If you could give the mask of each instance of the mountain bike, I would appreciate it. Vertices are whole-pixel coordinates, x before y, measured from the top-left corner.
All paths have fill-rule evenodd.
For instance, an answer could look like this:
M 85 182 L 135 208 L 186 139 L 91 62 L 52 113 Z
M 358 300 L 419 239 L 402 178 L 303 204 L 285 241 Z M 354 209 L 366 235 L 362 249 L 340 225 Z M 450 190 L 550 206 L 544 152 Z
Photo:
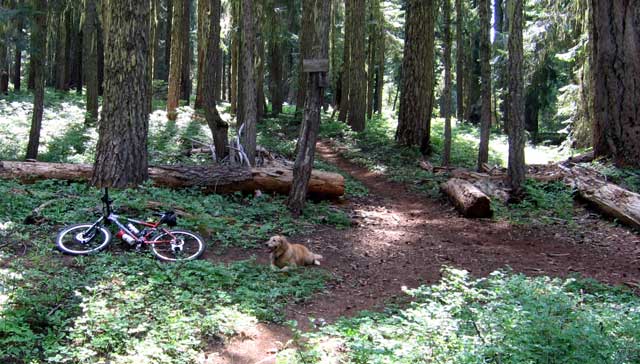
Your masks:
M 151 250 L 159 259 L 167 261 L 180 261 L 197 259 L 204 251 L 205 245 L 203 238 L 197 234 L 186 230 L 169 230 L 161 225 L 172 227 L 177 226 L 177 215 L 172 211 L 153 214 L 160 217 L 157 222 L 147 222 L 122 216 L 115 214 L 111 206 L 113 200 L 109 199 L 108 191 L 106 187 L 101 200 L 103 204 L 102 215 L 98 220 L 92 223 L 83 223 L 66 226 L 57 234 L 56 245 L 62 252 L 72 255 L 84 255 L 96 253 L 107 247 L 112 240 L 112 234 L 106 225 L 114 224 L 120 229 L 115 236 L 139 250 L 143 246 L 150 246 Z

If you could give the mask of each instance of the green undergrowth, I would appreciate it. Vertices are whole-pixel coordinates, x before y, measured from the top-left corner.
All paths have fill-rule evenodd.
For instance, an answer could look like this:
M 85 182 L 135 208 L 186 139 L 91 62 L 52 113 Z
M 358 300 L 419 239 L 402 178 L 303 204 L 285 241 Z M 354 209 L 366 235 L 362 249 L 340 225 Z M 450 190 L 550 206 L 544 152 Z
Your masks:
M 327 277 L 320 269 L 300 270 L 290 274 L 283 274 L 249 260 L 226 265 L 200 261 L 193 261 L 180 264 L 166 264 L 138 254 L 131 253 L 116 255 L 106 253 L 90 256 L 64 259 L 60 254 L 47 253 L 47 258 L 35 263 L 32 251 L 25 256 L 15 259 L 0 269 L 0 363 L 196 363 L 209 347 L 223 343 L 235 335 L 251 335 L 258 321 L 282 322 L 284 316 L 283 309 L 287 302 L 302 301 L 321 289 Z
M 607 163 L 600 161 L 596 161 L 586 166 L 593 169 L 594 169 L 600 173 L 604 178 L 629 190 L 636 193 L 640 193 L 640 169 L 634 168 L 620 168 L 615 166 L 611 163 Z
M 367 121 L 366 130 L 360 133 L 353 133 L 346 124 L 335 120 L 327 119 L 320 126 L 320 137 L 324 139 L 331 139 L 341 151 L 342 156 L 373 171 L 384 173 L 390 180 L 410 184 L 417 190 L 423 192 L 432 197 L 437 197 L 439 193 L 439 184 L 445 180 L 444 176 L 434 174 L 420 168 L 419 163 L 421 155 L 417 147 L 407 147 L 398 145 L 394 140 L 395 128 L 384 118 L 377 115 L 372 119 Z M 474 128 L 462 123 L 453 132 L 451 165 L 471 168 L 475 165 L 477 156 L 477 142 L 473 134 Z M 443 124 L 436 119 L 432 126 L 431 143 L 433 151 L 430 161 L 435 165 L 440 165 L 443 146 L 442 134 Z M 500 160 L 496 153 L 492 151 L 490 155 L 490 162 L 494 164 L 500 164 Z
M 292 218 L 285 205 L 285 197 L 265 195 L 259 197 L 247 196 L 240 194 L 228 195 L 204 194 L 197 189 L 172 190 L 145 185 L 135 189 L 110 191 L 115 201 L 114 207 L 119 213 L 136 218 L 150 218 L 152 210 L 146 206 L 151 201 L 167 209 L 173 209 L 187 213 L 179 218 L 179 226 L 197 231 L 205 237 L 211 250 L 221 246 L 231 246 L 254 247 L 260 244 L 270 236 L 279 233 L 289 235 L 311 230 L 319 224 L 325 224 L 341 228 L 350 226 L 350 221 L 343 211 L 336 209 L 325 203 L 311 203 L 307 204 L 302 217 L 297 220 Z M 102 192 L 85 184 L 54 181 L 41 181 L 31 185 L 23 185 L 13 181 L 0 180 L 0 194 L 5 196 L 0 202 L 0 236 L 17 236 L 26 241 L 31 241 L 34 234 L 42 233 L 49 242 L 53 241 L 52 233 L 58 228 L 64 225 L 95 220 L 101 210 L 100 197 Z M 36 208 L 45 203 L 41 213 L 44 220 L 33 232 L 34 226 L 21 224 L 24 220 Z
M 366 167 L 370 170 L 381 172 L 392 180 L 409 184 L 416 190 L 423 192 L 434 199 L 441 196 L 439 185 L 450 177 L 443 174 L 434 174 L 419 168 L 420 153 L 417 148 L 402 147 L 396 144 L 394 138 L 394 130 L 388 121 L 378 116 L 369 121 L 364 132 L 354 134 L 345 123 L 328 120 L 321 125 L 321 137 L 328 139 L 332 139 L 342 151 L 342 155 L 348 159 Z M 513 223 L 538 225 L 559 224 L 573 225 L 573 199 L 571 189 L 559 182 L 546 184 L 528 180 L 524 187 L 524 200 L 515 204 L 504 204 L 494 198 L 492 206 L 497 219 L 506 219 Z M 475 169 L 477 154 L 478 132 L 476 127 L 462 122 L 453 129 L 451 166 Z M 435 119 L 432 125 L 432 143 L 433 153 L 429 160 L 435 165 L 441 165 L 443 145 L 443 124 L 440 119 Z M 490 165 L 501 165 L 499 152 L 492 150 L 490 154 Z M 626 174 L 628 180 L 633 180 L 634 174 Z M 611 173 L 622 173 L 621 170 L 613 169 Z
M 492 200 L 492 208 L 495 213 L 495 217 L 499 219 L 506 219 L 513 223 L 545 226 L 554 225 L 561 225 L 576 228 L 577 226 L 573 219 L 575 213 L 573 192 L 571 188 L 559 181 L 546 183 L 528 179 L 523 186 L 524 197 L 517 203 L 506 205 L 496 199 Z
M 442 363 L 461 364 L 484 363 L 519 364 L 527 363 L 574 364 L 634 364 L 640 362 L 640 298 L 625 290 L 606 286 L 589 280 L 540 277 L 533 278 L 504 272 L 495 272 L 486 278 L 474 278 L 464 271 L 446 269 L 439 284 L 406 291 L 413 301 L 407 308 L 391 309 L 379 313 L 365 312 L 354 318 L 347 318 L 308 334 L 304 334 L 300 340 L 302 349 L 296 352 L 292 350 L 280 354 L 278 363 L 408 363 Z

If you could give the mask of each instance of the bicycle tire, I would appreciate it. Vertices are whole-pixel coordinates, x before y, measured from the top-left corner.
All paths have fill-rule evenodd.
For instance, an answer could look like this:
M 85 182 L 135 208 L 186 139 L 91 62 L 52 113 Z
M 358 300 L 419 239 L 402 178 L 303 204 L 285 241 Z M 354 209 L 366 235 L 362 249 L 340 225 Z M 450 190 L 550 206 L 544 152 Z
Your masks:
M 105 248 L 110 242 L 112 238 L 110 231 L 103 226 L 96 226 L 95 228 L 100 233 L 96 233 L 92 236 L 84 237 L 84 234 L 95 224 L 91 223 L 84 223 L 82 224 L 76 224 L 67 226 L 60 231 L 56 238 L 56 244 L 59 250 L 67 254 L 74 255 L 86 255 L 96 253 Z M 93 244 L 99 236 L 102 236 L 97 245 Z
M 170 243 L 163 244 L 151 243 L 151 249 L 153 254 L 161 260 L 168 261 L 184 261 L 197 259 L 205 251 L 205 243 L 203 238 L 199 235 L 190 231 L 180 230 L 169 231 L 175 237 L 181 240 L 182 244 L 182 248 L 178 251 L 174 250 Z M 168 236 L 170 237 L 169 233 L 162 233 L 151 240 L 153 243 Z

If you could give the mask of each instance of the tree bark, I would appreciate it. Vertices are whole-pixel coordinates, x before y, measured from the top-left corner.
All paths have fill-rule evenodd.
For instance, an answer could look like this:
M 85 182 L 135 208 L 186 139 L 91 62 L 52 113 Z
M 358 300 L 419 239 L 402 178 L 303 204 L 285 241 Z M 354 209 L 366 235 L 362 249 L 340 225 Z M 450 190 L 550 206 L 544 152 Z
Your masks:
M 302 66 L 303 59 L 309 58 L 312 50 L 314 35 L 312 33 L 315 28 L 315 24 L 313 24 L 314 15 L 313 12 L 313 4 L 307 1 L 302 1 L 302 17 L 299 41 L 300 57 L 298 68 L 298 83 L 296 99 L 296 114 L 300 115 L 306 106 L 305 103 L 307 94 L 306 89 L 308 85 L 308 74 L 303 71 Z
M 350 74 L 352 55 L 351 51 L 352 15 L 352 0 L 345 0 L 344 40 L 343 61 L 341 71 L 341 88 L 339 109 L 340 111 L 338 118 L 341 122 L 346 122 L 349 110 L 351 83 L 351 74 Z
M 67 38 L 66 36 L 65 15 L 64 4 L 58 4 L 58 8 L 55 15 L 54 14 L 56 22 L 53 28 L 57 30 L 58 33 L 56 38 L 55 57 L 55 90 L 66 91 L 67 89 L 65 72 L 67 60 L 65 57 L 66 43 Z
M 196 97 L 194 107 L 196 109 L 201 109 L 203 106 L 203 69 L 205 61 L 205 50 L 206 44 L 210 41 L 208 38 L 205 30 L 208 29 L 207 22 L 210 21 L 210 0 L 198 0 L 197 7 L 197 42 L 196 40 L 197 48 L 197 71 L 196 80 L 197 84 L 196 89 Z
M 293 180 L 293 172 L 291 168 L 280 166 L 247 169 L 224 166 L 156 166 L 148 169 L 148 175 L 155 186 L 173 188 L 185 188 L 200 187 L 204 193 L 224 193 L 245 192 L 250 193 L 257 190 L 269 193 L 288 194 Z M 85 164 L 74 164 L 0 161 L 0 179 L 18 179 L 25 183 L 31 183 L 38 180 L 49 179 L 54 179 L 74 181 L 86 181 L 91 178 L 93 171 L 93 166 Z M 314 170 L 309 181 L 309 193 L 313 198 L 328 199 L 336 199 L 344 194 L 344 178 L 340 174 Z
M 183 56 L 182 54 L 181 85 L 180 99 L 186 101 L 187 101 L 187 106 L 190 102 L 190 98 L 192 90 L 191 71 L 191 67 L 193 51 L 190 34 L 191 28 L 191 8 L 192 0 L 184 0 L 184 9 L 182 26 L 183 26 L 181 34 L 182 48 Z
M 284 28 L 282 29 L 281 24 L 278 20 L 275 7 L 276 7 L 276 2 L 269 2 L 270 6 L 267 8 L 269 21 L 268 23 L 270 36 L 268 41 L 269 45 L 269 66 L 270 74 L 269 91 L 272 107 L 272 112 L 273 116 L 277 116 L 283 112 L 284 96 L 284 90 L 285 86 L 284 82 L 283 69 L 285 42 Z
M 231 53 L 230 57 L 231 61 L 230 70 L 230 94 L 229 98 L 230 102 L 230 111 L 233 116 L 238 113 L 238 74 L 239 64 L 240 42 L 240 34 L 239 30 L 240 26 L 240 20 L 241 12 L 240 1 L 236 1 L 232 3 L 232 20 Z
M 91 182 L 98 187 L 115 187 L 120 188 L 136 186 L 148 179 L 147 160 L 148 115 L 147 111 L 148 97 L 147 89 L 149 85 L 147 78 L 148 56 L 150 39 L 149 30 L 150 5 L 149 1 L 132 2 L 127 0 L 109 0 L 105 31 L 107 35 L 105 45 L 110 51 L 105 53 L 105 74 L 104 97 L 94 171 Z
M 406 13 L 404 55 L 402 66 L 402 72 L 399 119 L 396 134 L 396 139 L 400 145 L 419 146 L 424 156 L 430 153 L 430 122 L 433 105 L 434 73 L 434 54 L 435 22 L 434 5 L 435 1 L 409 0 Z
M 636 193 L 631 192 L 611 183 L 600 183 L 596 181 L 588 180 L 582 180 L 579 178 L 574 181 L 580 197 L 596 207 L 604 214 L 618 220 L 623 223 L 636 229 L 640 229 L 640 195 Z
M 156 60 L 158 57 L 158 14 L 159 0 L 150 0 L 150 17 L 149 21 L 150 33 L 150 43 L 149 60 L 147 69 L 149 86 L 147 92 L 148 107 L 147 110 L 150 114 L 153 110 L 153 82 L 156 72 Z
M 478 157 L 478 170 L 481 170 L 483 164 L 488 162 L 489 152 L 489 143 L 492 114 L 491 95 L 492 90 L 491 85 L 491 70 L 490 59 L 491 55 L 490 32 L 491 25 L 490 10 L 490 4 L 489 0 L 479 0 L 480 30 L 480 52 L 481 74 L 481 120 L 480 141 Z
M 524 62 L 523 39 L 523 25 L 524 11 L 523 0 L 510 0 L 510 25 L 508 42 L 509 58 L 509 100 L 508 115 L 509 153 L 508 174 L 513 194 L 518 194 L 520 192 L 526 176 L 524 151 L 525 147 L 524 120 L 524 114 L 525 110 L 524 101 Z
M 242 47 L 241 51 L 242 81 L 241 87 L 242 99 L 242 105 L 239 117 L 239 125 L 244 125 L 244 129 L 241 142 L 251 165 L 255 165 L 256 137 L 256 113 L 257 99 L 254 63 L 255 36 L 253 9 L 251 0 L 242 0 Z
M 367 100 L 366 91 L 367 91 L 366 82 L 367 78 L 365 70 L 365 15 L 365 0 L 347 0 L 352 2 L 351 21 L 351 29 L 350 42 L 351 46 L 350 75 L 349 108 L 348 123 L 353 130 L 359 132 L 364 130 L 366 125 L 365 121 Z
M 171 51 L 170 53 L 171 59 L 169 71 L 169 78 L 167 102 L 167 112 L 169 120 L 176 120 L 177 114 L 176 110 L 179 105 L 182 78 L 183 44 L 181 35 L 183 30 L 184 12 L 184 6 L 183 2 L 188 0 L 172 0 L 173 10 L 172 19 Z
M 297 154 L 293 172 L 293 181 L 287 204 L 293 215 L 297 217 L 302 213 L 308 192 L 309 181 L 311 177 L 315 155 L 315 148 L 320 122 L 320 115 L 323 104 L 324 89 L 320 84 L 321 77 L 327 77 L 327 73 L 308 73 L 304 114 L 297 146 Z M 303 0 L 305 5 L 313 16 L 311 22 L 313 26 L 310 42 L 312 46 L 308 55 L 310 58 L 321 59 L 329 59 L 329 31 L 331 8 L 331 3 L 327 1 Z
M 34 105 L 30 132 L 26 155 L 26 159 L 37 159 L 44 104 L 44 81 L 45 65 L 44 61 L 47 53 L 46 49 L 47 45 L 46 39 L 47 35 L 47 0 L 32 0 L 33 10 L 34 8 L 31 36 L 31 59 L 34 83 Z
M 173 0 L 166 0 L 167 8 L 166 20 L 165 37 L 165 52 L 164 56 L 165 68 L 164 80 L 168 82 L 170 70 L 170 64 L 172 48 L 172 34 L 173 4 Z
M 592 25 L 593 57 L 592 74 L 594 95 L 593 116 L 595 121 L 593 139 L 595 156 L 611 157 L 618 166 L 640 167 L 640 108 L 637 103 L 640 98 L 640 2 L 626 0 L 592 1 L 593 21 Z
M 96 4 L 96 0 L 85 0 L 85 16 L 83 33 L 84 51 L 83 53 L 85 58 L 84 63 L 86 86 L 86 108 L 87 112 L 85 120 L 85 123 L 90 124 L 95 123 L 98 119 L 98 110 L 99 106 L 98 101 L 99 86 L 98 81 L 98 55 L 97 51 L 98 41 L 98 29 L 97 25 L 98 19 Z
M 207 123 L 212 133 L 217 158 L 218 162 L 228 155 L 228 124 L 221 117 L 217 109 L 216 100 L 214 93 L 215 83 L 215 75 L 219 65 L 216 63 L 221 60 L 215 55 L 219 48 L 220 40 L 220 18 L 221 0 L 198 0 L 210 2 L 205 7 L 209 11 L 198 15 L 209 17 L 205 24 L 208 29 L 203 29 L 205 35 L 207 40 L 204 45 L 203 54 L 203 60 L 207 63 L 202 66 L 203 75 L 202 80 L 202 100 Z
M 448 196 L 458 211 L 465 217 L 478 218 L 484 218 L 489 217 L 492 215 L 490 198 L 479 189 L 469 182 L 465 180 L 457 178 L 453 178 L 441 185 L 442 191 Z
M 457 112 L 457 117 L 458 121 L 464 120 L 465 113 L 464 106 L 464 68 L 465 60 L 463 31 L 464 17 L 463 13 L 462 0 L 455 0 L 456 22 L 456 84 Z
M 451 68 L 451 47 L 452 43 L 451 38 L 451 0 L 443 0 L 444 34 L 444 49 L 443 62 L 445 75 L 444 78 L 444 84 L 442 110 L 442 116 L 445 120 L 444 148 L 442 165 L 449 166 L 450 162 L 451 152 L 452 127 L 451 124 L 451 91 L 452 87 Z
M 256 44 L 256 59 L 255 63 L 256 65 L 255 69 L 256 75 L 256 122 L 260 123 L 265 115 L 266 103 L 264 90 L 265 62 L 265 52 L 263 24 L 264 13 L 263 4 L 259 1 L 254 7 L 256 18 L 257 31 Z
M 18 92 L 21 88 L 21 81 L 22 59 L 22 43 L 24 40 L 24 35 L 23 31 L 24 23 L 22 16 L 19 16 L 16 22 L 16 27 L 17 35 L 15 51 L 14 60 L 14 66 L 13 77 L 14 91 Z
M 384 14 L 378 6 L 378 19 L 379 25 L 378 29 L 379 33 L 378 46 L 378 53 L 377 57 L 378 67 L 376 71 L 376 97 L 375 110 L 378 114 L 382 114 L 383 105 L 384 83 L 385 66 L 386 36 L 385 21 Z

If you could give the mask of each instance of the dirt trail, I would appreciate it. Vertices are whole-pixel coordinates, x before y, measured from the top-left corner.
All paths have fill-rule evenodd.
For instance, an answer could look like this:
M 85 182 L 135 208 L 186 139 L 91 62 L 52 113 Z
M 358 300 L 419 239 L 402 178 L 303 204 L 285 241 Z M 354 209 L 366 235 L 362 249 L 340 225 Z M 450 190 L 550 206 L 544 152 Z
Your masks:
M 320 142 L 317 151 L 319 157 L 337 166 L 369 187 L 370 196 L 348 202 L 356 226 L 350 229 L 340 230 L 327 228 L 308 235 L 292 237 L 292 240 L 304 243 L 325 257 L 322 268 L 331 272 L 334 278 L 326 292 L 317 295 L 307 302 L 290 306 L 287 311 L 288 318 L 297 320 L 301 328 L 308 330 L 313 326 L 308 317 L 331 323 L 342 316 L 352 315 L 361 310 L 378 310 L 394 300 L 403 300 L 402 287 L 410 288 L 439 281 L 442 267 L 449 266 L 464 269 L 479 277 L 509 265 L 514 271 L 532 275 L 568 276 L 575 273 L 611 284 L 637 284 L 640 280 L 640 237 L 624 228 L 615 227 L 587 211 L 583 210 L 582 226 L 572 229 L 559 225 L 531 228 L 513 226 L 507 223 L 488 220 L 473 220 L 461 218 L 446 202 L 433 201 L 408 190 L 406 186 L 388 181 L 385 177 L 371 172 L 342 158 L 328 144 Z M 288 331 L 275 325 L 262 325 L 262 333 L 232 341 L 225 347 L 220 363 L 274 363 L 269 349 L 278 347 L 277 341 L 284 343 L 291 336 Z M 258 260 L 267 262 L 266 254 L 262 254 Z M 235 251 L 230 256 L 251 253 Z M 236 351 L 244 355 L 233 356 Z

